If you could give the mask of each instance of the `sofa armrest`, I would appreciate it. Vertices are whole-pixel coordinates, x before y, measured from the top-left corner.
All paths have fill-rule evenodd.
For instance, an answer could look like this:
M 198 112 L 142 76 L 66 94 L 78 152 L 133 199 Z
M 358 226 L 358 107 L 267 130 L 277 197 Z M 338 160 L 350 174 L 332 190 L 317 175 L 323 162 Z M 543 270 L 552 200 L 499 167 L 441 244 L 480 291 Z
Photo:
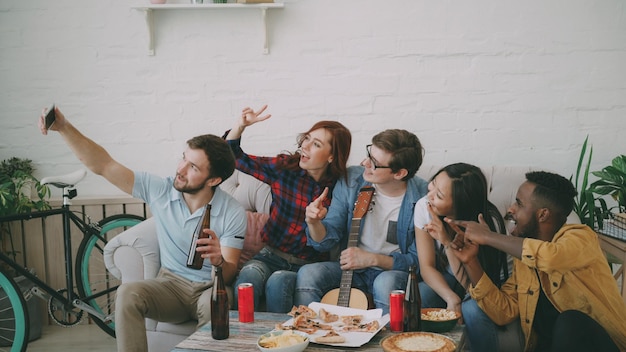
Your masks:
M 104 259 L 107 269 L 115 276 L 123 282 L 129 282 L 156 277 L 160 267 L 160 257 L 158 240 L 156 234 L 156 226 L 154 218 L 150 218 L 137 225 L 136 225 L 121 233 L 108 242 L 104 249 Z
M 269 213 L 272 199 L 270 186 L 249 175 L 237 170 L 235 170 L 232 175 L 218 186 L 234 198 L 243 206 L 245 210 L 262 213 Z

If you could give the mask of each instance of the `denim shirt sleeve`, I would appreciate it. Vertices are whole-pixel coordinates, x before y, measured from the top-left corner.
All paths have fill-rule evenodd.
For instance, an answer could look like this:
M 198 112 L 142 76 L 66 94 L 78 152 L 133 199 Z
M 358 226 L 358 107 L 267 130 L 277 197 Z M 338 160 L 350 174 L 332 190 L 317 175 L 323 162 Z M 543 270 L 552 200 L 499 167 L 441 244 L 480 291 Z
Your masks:
M 407 190 L 400 209 L 398 221 L 398 234 L 399 244 L 401 251 L 392 253 L 394 262 L 392 270 L 408 271 L 409 267 L 414 265 L 417 269 L 417 273 L 419 273 L 419 267 L 416 247 L 415 242 L 415 232 L 413 224 L 413 214 L 415 203 L 427 193 L 427 182 L 417 176 L 407 182 Z
M 390 254 L 393 258 L 393 266 L 392 270 L 406 271 L 408 272 L 410 266 L 415 266 L 419 275 L 419 266 L 416 248 L 415 243 L 415 235 L 414 230 L 410 231 L 403 231 L 406 239 L 407 244 L 402 252 L 394 252 Z
M 315 249 L 319 251 L 330 251 L 335 245 L 340 244 L 341 249 L 346 247 L 348 238 L 354 205 L 359 190 L 365 183 L 362 177 L 364 168 L 361 166 L 350 166 L 347 171 L 348 177 L 338 180 L 333 191 L 331 203 L 326 216 L 322 223 L 326 229 L 326 237 L 320 242 L 314 241 L 310 236 L 307 227 L 307 244 Z
M 323 252 L 329 251 L 338 243 L 339 243 L 347 232 L 346 224 L 348 223 L 351 212 L 351 207 L 349 201 L 351 198 L 350 189 L 347 184 L 346 180 L 342 178 L 336 184 L 333 191 L 331 204 L 328 209 L 327 216 L 321 221 L 326 230 L 326 236 L 319 243 L 311 238 L 308 227 L 306 228 L 307 244 L 318 251 Z

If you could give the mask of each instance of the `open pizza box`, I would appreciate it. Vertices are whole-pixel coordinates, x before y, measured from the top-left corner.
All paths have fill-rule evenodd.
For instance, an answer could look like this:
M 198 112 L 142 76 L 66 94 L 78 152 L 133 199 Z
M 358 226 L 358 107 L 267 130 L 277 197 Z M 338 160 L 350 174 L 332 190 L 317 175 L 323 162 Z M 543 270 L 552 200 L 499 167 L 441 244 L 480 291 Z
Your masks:
M 345 342 L 341 343 L 324 343 L 316 342 L 316 338 L 327 334 L 328 330 L 319 329 L 312 333 L 308 333 L 311 342 L 326 345 L 348 347 L 359 347 L 370 341 L 389 321 L 389 314 L 382 316 L 382 309 L 363 310 L 337 306 L 315 302 L 312 302 L 308 307 L 317 313 L 318 317 L 312 320 L 317 323 L 331 325 L 334 331 L 345 337 Z M 363 318 L 359 325 L 365 325 L 375 321 L 379 322 L 377 330 L 371 332 L 349 331 L 344 331 L 345 324 L 341 320 L 341 316 L 352 316 L 355 315 L 362 315 Z M 325 323 L 319 316 L 320 307 L 328 312 L 339 316 L 339 320 L 331 323 Z M 293 325 L 294 319 L 292 318 L 281 325 L 288 327 Z

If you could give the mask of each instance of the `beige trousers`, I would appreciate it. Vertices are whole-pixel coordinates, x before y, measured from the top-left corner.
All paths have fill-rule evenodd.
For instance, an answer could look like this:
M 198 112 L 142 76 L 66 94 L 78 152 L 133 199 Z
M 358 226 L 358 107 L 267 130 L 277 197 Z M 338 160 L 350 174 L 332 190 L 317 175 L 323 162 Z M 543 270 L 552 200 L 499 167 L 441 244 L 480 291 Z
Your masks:
M 198 282 L 190 281 L 172 273 L 168 270 L 162 268 L 155 279 L 139 281 L 122 284 L 117 291 L 115 315 L 115 320 L 117 348 L 118 352 L 135 352 L 148 351 L 145 323 L 145 318 L 150 318 L 159 321 L 175 323 L 180 323 L 192 319 L 198 319 L 198 327 L 210 322 L 210 310 L 212 281 L 204 282 Z

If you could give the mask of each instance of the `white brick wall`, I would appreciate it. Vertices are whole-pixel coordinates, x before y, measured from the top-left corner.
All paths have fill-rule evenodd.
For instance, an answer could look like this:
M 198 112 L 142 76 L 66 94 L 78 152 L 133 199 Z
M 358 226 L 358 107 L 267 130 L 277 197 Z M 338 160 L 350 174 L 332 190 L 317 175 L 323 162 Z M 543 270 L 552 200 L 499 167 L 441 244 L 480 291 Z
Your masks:
M 427 149 L 425 164 L 443 164 L 462 160 L 480 165 L 501 164 L 546 167 L 568 176 L 574 171 L 582 142 L 588 133 L 594 146 L 593 170 L 603 167 L 616 155 L 626 153 L 626 12 L 623 0 L 587 1 L 515 1 L 335 0 L 286 0 L 285 8 L 267 11 L 271 54 L 263 56 L 260 11 L 250 10 L 156 11 L 156 56 L 147 56 L 147 31 L 142 13 L 131 8 L 149 0 L 0 0 L 0 159 L 16 156 L 33 158 L 41 175 L 73 171 L 81 166 L 58 135 L 42 137 L 34 125 L 41 109 L 54 101 L 82 132 L 103 145 L 114 157 L 130 167 L 167 175 L 172 174 L 187 137 L 206 132 L 218 134 L 229 128 L 243 106 L 269 104 L 272 119 L 245 132 L 244 148 L 254 154 L 271 155 L 294 147 L 295 135 L 320 119 L 338 119 L 354 131 L 352 163 L 364 157 L 363 147 L 374 133 L 386 128 L 405 128 L 416 132 Z M 80 190 L 82 195 L 120 194 L 100 178 L 90 174 Z

